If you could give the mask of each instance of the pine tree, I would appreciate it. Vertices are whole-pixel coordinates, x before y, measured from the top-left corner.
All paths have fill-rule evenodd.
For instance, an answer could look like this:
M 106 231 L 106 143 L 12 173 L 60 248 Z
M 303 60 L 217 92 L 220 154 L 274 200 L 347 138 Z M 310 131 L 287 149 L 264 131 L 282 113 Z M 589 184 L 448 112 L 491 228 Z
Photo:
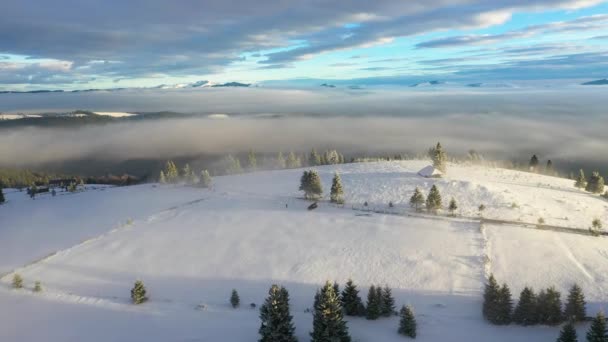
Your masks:
M 278 156 L 277 154 L 276 165 L 277 163 L 276 167 L 279 169 L 285 169 L 286 167 L 286 161 L 282 151 L 279 151 Z
M 316 166 L 321 165 L 321 158 L 320 156 L 314 148 L 313 148 L 308 159 L 308 164 L 311 166 Z
M 323 192 L 320 178 L 318 174 L 315 170 L 309 170 L 303 172 L 301 179 L 299 190 L 304 191 L 306 199 L 313 199 L 317 198 L 321 196 Z
M 377 297 L 377 293 L 376 288 L 373 284 L 369 289 L 367 297 L 366 310 L 366 318 L 369 320 L 374 320 L 380 317 L 381 311 L 380 304 L 380 298 Z
M 424 205 L 425 201 L 425 198 L 421 191 L 420 191 L 418 187 L 416 187 L 414 193 L 410 199 L 410 205 L 415 208 L 416 211 L 418 211 L 420 207 L 420 206 Z
M 454 198 L 452 197 L 449 204 L 448 210 L 450 211 L 451 215 L 454 215 L 455 212 L 458 208 L 457 204 Z
M 445 151 L 443 150 L 442 145 L 438 142 L 436 146 L 430 149 L 429 152 L 431 159 L 432 159 L 434 168 L 442 172 L 442 173 L 446 173 L 447 169 L 447 155 Z
M 293 151 L 291 151 L 288 156 L 286 162 L 287 168 L 297 168 L 301 167 L 301 162 L 299 158 L 297 157 Z
M 341 160 L 340 154 L 335 150 L 329 150 L 325 152 L 324 157 L 325 164 L 330 165 L 339 164 Z
M 505 282 L 499 290 L 498 299 L 498 314 L 499 312 L 498 324 L 506 325 L 511 323 L 512 315 L 513 304 L 510 289 Z
M 426 204 L 427 210 L 435 212 L 440 209 L 442 208 L 442 199 L 440 194 L 439 191 L 435 185 L 433 185 L 426 200 Z
M 608 342 L 608 334 L 606 330 L 606 318 L 602 312 L 599 312 L 593 320 L 589 329 L 586 335 L 588 342 Z
M 392 315 L 394 313 L 395 309 L 395 301 L 392 295 L 392 292 L 388 285 L 384 285 L 386 286 L 382 289 L 382 306 L 381 310 L 383 316 L 388 317 Z
M 12 280 L 12 284 L 13 288 L 17 289 L 21 289 L 23 286 L 23 279 L 19 274 L 15 273 Z
M 378 312 L 381 317 L 384 311 L 384 300 L 382 291 L 382 287 L 379 285 L 377 285 L 375 289 L 375 296 L 377 300 L 378 304 Z
M 482 311 L 484 318 L 490 322 L 494 324 L 499 324 L 499 320 L 500 316 L 499 309 L 500 288 L 496 280 L 493 275 L 490 275 L 488 282 L 485 286 L 484 295 L 484 299 Z
M 240 299 L 238 293 L 236 289 L 233 289 L 231 294 L 230 301 L 231 304 L 233 308 L 237 308 L 240 304 Z
M 317 304 L 313 316 L 313 330 L 310 334 L 312 338 L 312 342 L 351 342 L 346 323 L 343 319 L 342 307 L 340 301 L 333 285 L 328 281 L 318 293 Z
M 179 176 L 177 168 L 175 164 L 171 161 L 167 161 L 166 163 L 165 170 L 165 176 L 168 183 L 176 183 L 178 180 Z
M 564 325 L 556 342 L 578 342 L 576 330 L 574 327 L 573 323 L 571 321 Z
M 3 189 L 1 185 L 0 186 L 0 204 L 4 203 L 5 202 L 5 198 L 3 193 Z
M 331 202 L 334 203 L 343 204 L 344 202 L 343 195 L 343 191 L 341 179 L 340 175 L 336 172 L 332 180 L 332 183 L 330 195 Z
M 413 311 L 410 306 L 403 306 L 400 311 L 400 321 L 399 326 L 398 333 L 412 338 L 416 338 L 417 332 L 417 325 Z
M 164 184 L 168 183 L 167 182 L 167 180 L 165 174 L 163 170 L 161 170 L 160 173 L 159 179 L 159 183 Z
M 349 316 L 361 316 L 365 314 L 365 308 L 359 295 L 359 292 L 357 288 L 352 279 L 349 279 L 346 284 L 341 297 L 342 305 L 345 311 L 345 314 Z
M 134 286 L 131 291 L 131 298 L 133 303 L 136 304 L 141 304 L 147 301 L 148 299 L 146 295 L 146 290 L 144 285 L 142 281 L 138 280 L 137 280 L 134 285 Z
M 591 176 L 586 186 L 586 191 L 598 194 L 600 194 L 604 192 L 604 180 L 602 176 L 596 171 L 594 171 Z
M 193 172 L 188 163 L 186 163 L 182 170 L 182 179 L 187 183 L 188 183 L 192 180 L 193 176 Z
M 574 322 L 581 322 L 585 320 L 586 315 L 586 311 L 585 306 L 586 304 L 584 295 L 582 289 L 575 283 L 571 288 L 568 296 L 567 301 L 564 312 L 564 318 L 570 320 Z
M 529 287 L 525 287 L 520 294 L 519 301 L 514 311 L 513 316 L 513 321 L 514 323 L 526 326 L 536 324 L 537 322 L 537 314 L 536 310 L 537 306 L 537 301 L 536 296 L 533 290 Z
M 543 324 L 552 325 L 557 325 L 563 321 L 562 306 L 560 296 L 561 298 L 561 294 L 553 287 L 549 287 L 546 291 L 540 291 L 538 298 L 538 306 L 537 311 L 539 315 L 539 323 Z
M 548 160 L 546 165 L 545 172 L 546 174 L 551 175 L 552 175 L 554 170 L 553 169 L 553 164 L 551 160 Z
M 274 342 L 278 341 L 285 342 L 297 342 L 295 335 L 295 327 L 292 321 L 293 319 L 290 313 L 289 304 L 289 295 L 286 289 L 277 285 L 272 285 L 269 291 L 269 294 L 265 302 L 260 309 L 260 313 L 261 325 L 259 329 L 259 334 L 261 335 L 260 342 Z
M 580 188 L 585 188 L 587 184 L 587 183 L 583 169 L 581 169 L 580 168 L 578 177 L 576 179 L 575 183 L 575 187 Z
M 240 160 L 231 155 L 228 155 L 225 159 L 226 171 L 225 169 L 226 174 L 232 175 L 234 174 L 238 174 L 243 172 L 240 162 Z
M 531 172 L 532 171 L 536 171 L 539 163 L 538 157 L 535 155 L 533 155 L 530 160 L 529 164 Z
M 33 289 L 34 292 L 41 292 L 42 290 L 41 282 L 40 281 L 36 281 Z
M 208 171 L 206 170 L 202 170 L 201 173 L 199 181 L 199 186 L 204 188 L 208 188 L 211 187 L 212 180 L 210 175 Z
M 257 159 L 255 153 L 251 148 L 248 153 L 248 164 L 247 166 L 250 171 L 255 171 L 257 168 Z

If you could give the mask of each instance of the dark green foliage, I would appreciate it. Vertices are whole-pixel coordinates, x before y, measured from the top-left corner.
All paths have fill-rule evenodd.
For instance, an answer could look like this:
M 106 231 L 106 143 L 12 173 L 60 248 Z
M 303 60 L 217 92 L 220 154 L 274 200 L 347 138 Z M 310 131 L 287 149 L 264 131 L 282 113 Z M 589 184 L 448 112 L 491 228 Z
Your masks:
M 381 296 L 379 297 L 377 296 L 377 292 L 376 288 L 373 284 L 369 289 L 367 298 L 366 311 L 366 318 L 369 320 L 374 320 L 379 318 L 381 314 Z
M 448 209 L 451 214 L 454 215 L 454 213 L 458 208 L 457 204 L 454 198 L 452 197 L 450 201 Z
M 594 172 L 593 172 L 589 180 L 588 181 L 585 189 L 590 192 L 598 194 L 600 194 L 604 193 L 604 181 L 603 177 L 599 174 L 600 173 L 596 171 Z
M 0 186 L 0 204 L 4 203 L 5 202 L 5 198 L 3 193 L 3 189 L 1 185 Z
M 142 281 L 138 280 L 137 280 L 134 285 L 134 286 L 131 291 L 131 298 L 133 303 L 136 304 L 141 304 L 147 301 L 148 299 L 146 295 L 146 290 L 144 285 Z
M 394 313 L 395 309 L 395 301 L 392 295 L 392 292 L 390 288 L 389 288 L 387 284 L 382 290 L 382 303 L 381 312 L 383 316 L 388 317 L 392 315 Z
M 606 330 L 606 318 L 602 312 L 599 312 L 593 320 L 586 335 L 588 342 L 608 342 L 608 334 Z
M 231 294 L 230 301 L 231 304 L 233 308 L 237 308 L 240 304 L 240 299 L 238 293 L 236 289 L 233 289 Z
M 582 289 L 575 283 L 571 288 L 568 296 L 567 301 L 564 312 L 564 318 L 570 320 L 574 322 L 581 322 L 585 320 L 586 315 L 586 311 L 585 306 L 586 304 L 584 295 Z
M 320 178 L 318 174 L 315 170 L 307 170 L 309 171 L 304 171 L 303 176 L 302 174 L 299 190 L 304 191 L 306 199 L 313 199 L 317 198 L 321 196 L 323 192 Z
M 435 168 L 442 172 L 442 173 L 446 173 L 447 169 L 447 155 L 445 151 L 443 150 L 442 146 L 438 141 L 437 145 L 429 150 L 429 155 L 432 159 L 434 168 Z
M 535 155 L 533 155 L 530 160 L 529 165 L 531 170 L 533 171 L 537 169 L 539 162 L 539 160 L 537 156 Z
M 502 285 L 499 291 L 498 300 L 498 324 L 506 325 L 511 323 L 512 315 L 513 303 L 510 290 L 506 283 Z
M 344 204 L 343 192 L 343 189 L 340 175 L 336 172 L 333 178 L 330 195 L 330 199 L 332 203 Z
M 323 288 L 318 292 L 315 299 L 316 303 L 313 316 L 313 331 L 310 333 L 312 342 L 351 342 L 346 323 L 343 319 L 342 307 L 338 295 L 335 291 L 334 285 L 327 281 Z
M 344 309 L 346 315 L 351 316 L 361 316 L 365 315 L 365 308 L 359 295 L 359 291 L 353 281 L 349 279 L 346 284 L 341 297 L 342 305 Z
M 576 331 L 572 322 L 571 321 L 569 322 L 563 326 L 559 336 L 556 342 L 578 342 L 577 335 Z
M 514 311 L 512 319 L 514 323 L 526 326 L 528 325 L 532 325 L 537 323 L 537 299 L 535 294 L 533 290 L 529 287 L 525 287 L 520 294 L 519 301 Z
M 561 298 L 560 300 L 561 294 L 553 287 L 551 287 L 545 291 L 541 291 L 538 296 L 538 304 L 537 308 L 538 316 L 539 323 L 544 324 L 551 325 L 555 325 L 560 324 L 563 320 L 562 307 Z
M 410 199 L 410 205 L 416 209 L 417 212 L 421 206 L 425 204 L 425 198 L 421 191 L 420 191 L 418 187 L 416 187 L 414 193 Z
M 12 284 L 13 288 L 18 289 L 19 289 L 23 287 L 23 279 L 19 274 L 15 273 L 13 277 Z
M 259 329 L 259 334 L 261 335 L 260 342 L 296 342 L 298 338 L 294 337 L 295 327 L 292 321 L 293 318 L 290 313 L 289 304 L 289 295 L 286 289 L 273 284 L 269 290 L 269 294 L 265 302 L 260 308 L 260 313 L 261 325 Z
M 33 292 L 41 292 L 42 290 L 41 282 L 40 281 L 36 281 L 33 289 Z
M 403 306 L 400 311 L 400 321 L 399 326 L 398 333 L 412 338 L 416 338 L 417 332 L 417 325 L 413 311 L 411 307 L 407 306 Z
M 499 312 L 499 302 L 500 288 L 496 280 L 493 275 L 490 275 L 488 282 L 485 286 L 484 295 L 484 300 L 482 310 L 483 317 L 490 322 L 494 324 L 499 324 L 500 313 Z
M 436 185 L 433 185 L 426 200 L 426 204 L 427 210 L 432 211 L 436 211 L 442 208 L 442 199 L 438 189 L 437 189 Z

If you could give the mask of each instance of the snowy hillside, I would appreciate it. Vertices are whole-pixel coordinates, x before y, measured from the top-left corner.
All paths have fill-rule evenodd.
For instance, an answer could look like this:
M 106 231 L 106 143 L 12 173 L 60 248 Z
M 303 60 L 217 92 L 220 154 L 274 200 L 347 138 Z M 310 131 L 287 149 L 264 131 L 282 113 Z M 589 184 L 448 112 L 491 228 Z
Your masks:
M 574 188 L 571 181 L 534 174 L 476 166 L 449 165 L 448 175 L 441 179 L 427 179 L 416 174 L 428 161 L 406 161 L 334 165 L 317 167 L 327 196 L 334 171 L 342 174 L 346 203 L 342 208 L 323 201 L 315 211 L 306 210 L 308 204 L 297 190 L 302 169 L 261 172 L 215 178 L 212 191 L 165 184 L 91 190 L 82 193 L 30 199 L 23 193 L 5 190 L 8 202 L 0 207 L 0 272 L 5 274 L 0 292 L 0 304 L 6 309 L 0 311 L 0 340 L 15 341 L 249 341 L 258 339 L 259 313 L 248 303 L 262 304 L 271 283 L 280 283 L 289 289 L 298 340 L 308 342 L 312 323 L 311 307 L 316 289 L 328 279 L 343 283 L 350 277 L 361 287 L 363 299 L 370 284 L 391 285 L 398 305 L 413 304 L 419 324 L 418 341 L 555 341 L 558 327 L 492 326 L 481 318 L 482 287 L 489 273 L 510 284 L 516 298 L 524 285 L 542 288 L 554 285 L 564 293 L 576 281 L 587 293 L 589 315 L 606 304 L 608 244 L 606 238 L 535 229 L 517 222 L 535 224 L 540 216 L 547 224 L 586 230 L 595 216 L 608 223 L 608 202 Z M 360 318 L 348 318 L 348 326 L 354 341 L 404 341 L 396 332 L 398 317 L 370 321 Z M 445 205 L 453 195 L 459 206 L 456 217 L 414 213 L 407 204 L 416 186 L 426 194 L 433 183 L 439 188 Z M 145 281 L 151 301 L 137 307 L 129 303 L 129 291 L 136 279 Z M 484 217 L 514 222 L 510 225 L 480 224 L 478 206 L 485 205 Z M 27 290 L 10 289 L 13 269 L 24 278 Z M 228 305 L 231 288 L 239 290 L 242 306 L 235 310 Z M 37 294 L 31 292 L 34 281 L 42 281 L 44 292 Z M 581 324 L 579 334 L 587 328 Z

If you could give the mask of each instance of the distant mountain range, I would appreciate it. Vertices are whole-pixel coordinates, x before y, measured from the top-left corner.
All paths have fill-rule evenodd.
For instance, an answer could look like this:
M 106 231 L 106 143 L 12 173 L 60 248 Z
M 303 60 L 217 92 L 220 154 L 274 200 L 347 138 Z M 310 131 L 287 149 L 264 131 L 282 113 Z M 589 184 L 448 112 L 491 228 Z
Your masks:
M 101 91 L 110 92 L 134 89 L 174 89 L 197 88 L 207 88 L 230 87 L 250 87 L 252 84 L 236 82 L 214 83 L 206 80 L 203 80 L 190 83 L 170 84 L 163 84 L 151 87 L 133 87 L 129 88 L 125 87 L 115 88 L 96 88 L 72 90 L 43 90 L 21 91 L 0 91 L 0 94 L 21 94 L 56 93 L 71 93 L 94 92 Z
M 584 85 L 608 85 L 608 79 L 599 79 L 601 80 L 596 80 L 583 83 L 581 84 Z

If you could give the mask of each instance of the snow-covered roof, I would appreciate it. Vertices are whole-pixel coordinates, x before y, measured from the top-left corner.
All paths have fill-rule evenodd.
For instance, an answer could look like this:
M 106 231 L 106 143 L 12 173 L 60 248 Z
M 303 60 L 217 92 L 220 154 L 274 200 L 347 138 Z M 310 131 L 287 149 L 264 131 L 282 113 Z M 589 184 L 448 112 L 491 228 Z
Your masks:
M 441 171 L 437 169 L 433 166 L 432 165 L 428 165 L 419 171 L 418 174 L 419 175 L 423 177 L 429 178 L 433 178 L 440 177 L 443 175 Z

